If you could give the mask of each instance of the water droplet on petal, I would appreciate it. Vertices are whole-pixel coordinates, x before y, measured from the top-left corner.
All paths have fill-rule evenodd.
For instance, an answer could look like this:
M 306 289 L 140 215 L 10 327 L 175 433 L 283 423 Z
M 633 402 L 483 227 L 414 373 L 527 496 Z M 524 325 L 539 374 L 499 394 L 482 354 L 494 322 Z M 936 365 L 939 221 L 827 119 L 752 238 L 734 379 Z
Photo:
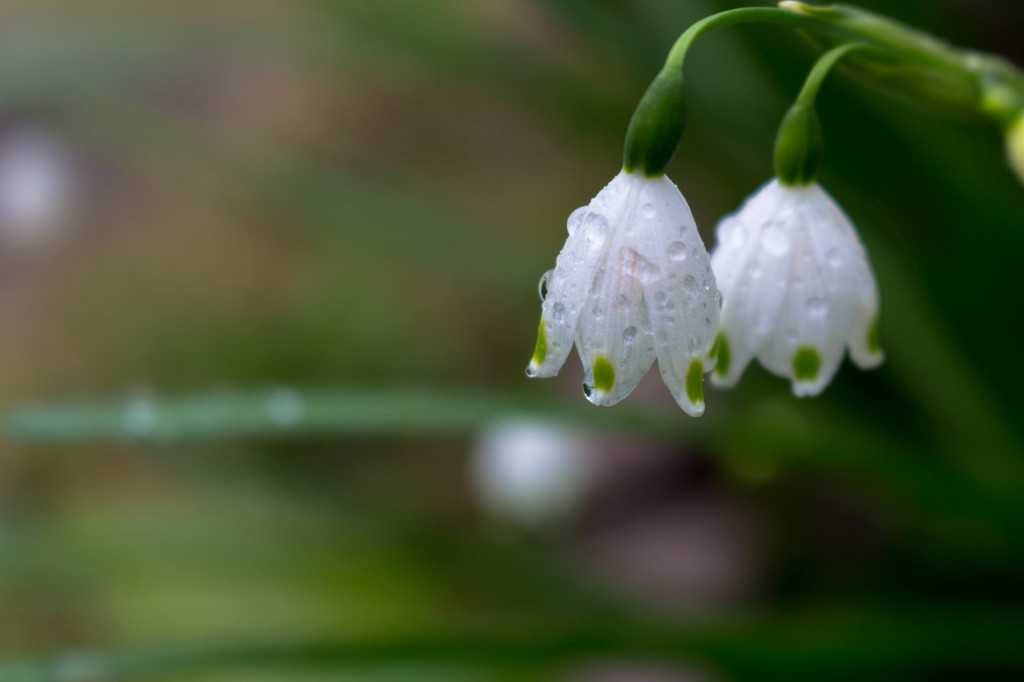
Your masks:
M 809 315 L 816 318 L 824 317 L 827 313 L 829 308 L 828 303 L 824 298 L 814 297 L 807 300 L 806 304 Z
M 623 248 L 620 255 L 623 270 L 632 275 L 647 285 L 660 277 L 662 273 L 660 268 L 649 260 L 640 255 L 636 250 L 629 248 Z
M 692 295 L 696 293 L 698 287 L 698 283 L 695 277 L 691 274 L 687 274 L 683 279 L 682 286 L 684 290 L 688 293 Z
M 686 260 L 686 244 L 681 241 L 670 242 L 667 250 L 669 257 L 675 260 Z
M 662 291 L 658 291 L 655 295 L 654 297 L 656 302 L 662 302 L 666 299 L 666 294 Z
M 646 218 L 653 218 L 656 212 L 654 206 L 649 203 L 645 203 L 641 209 L 642 215 Z
M 546 299 L 548 292 L 548 284 L 550 279 L 554 273 L 554 269 L 552 269 L 543 274 L 538 283 L 538 292 L 542 302 Z
M 835 268 L 840 267 L 843 259 L 840 250 L 837 248 L 830 248 L 826 254 L 826 259 L 829 265 Z
M 602 319 L 604 314 L 602 309 L 599 305 L 595 305 L 592 309 L 592 314 L 595 320 L 598 320 Z
M 586 239 L 591 249 L 598 249 L 603 245 L 606 239 L 609 228 L 607 219 L 602 214 L 593 213 L 588 215 L 582 228 L 585 232 Z
M 588 207 L 584 206 L 577 209 L 570 214 L 567 223 L 567 231 L 570 236 L 574 234 L 576 230 L 582 223 L 588 211 Z
M 760 262 L 757 260 L 753 260 L 748 263 L 747 267 L 748 273 L 752 278 L 757 278 L 761 276 L 762 270 Z
M 779 256 L 786 254 L 789 250 L 791 246 L 791 240 L 785 229 L 777 222 L 771 222 L 766 228 L 762 236 L 762 242 L 763 246 L 769 253 Z
M 565 312 L 565 307 L 563 303 L 557 301 L 552 307 L 552 315 L 553 319 L 557 322 L 561 322 L 564 318 Z
M 637 329 L 633 326 L 629 326 L 624 330 L 623 335 L 624 342 L 628 344 L 631 343 L 635 340 L 637 333 Z

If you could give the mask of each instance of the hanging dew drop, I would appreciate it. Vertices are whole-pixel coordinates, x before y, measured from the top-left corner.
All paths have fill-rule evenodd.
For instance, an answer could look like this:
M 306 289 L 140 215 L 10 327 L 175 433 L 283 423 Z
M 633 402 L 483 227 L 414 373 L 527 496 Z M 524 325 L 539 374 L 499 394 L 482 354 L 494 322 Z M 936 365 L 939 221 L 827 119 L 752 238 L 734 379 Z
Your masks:
M 542 275 L 538 284 L 538 292 L 542 302 L 547 298 L 548 292 L 548 283 L 554 272 L 553 268 Z

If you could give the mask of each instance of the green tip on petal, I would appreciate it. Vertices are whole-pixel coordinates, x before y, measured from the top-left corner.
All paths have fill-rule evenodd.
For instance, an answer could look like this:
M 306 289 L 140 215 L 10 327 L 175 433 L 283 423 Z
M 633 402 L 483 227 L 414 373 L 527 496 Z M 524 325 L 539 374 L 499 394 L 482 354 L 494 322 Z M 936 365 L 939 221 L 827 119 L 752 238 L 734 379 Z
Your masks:
M 1010 127 L 1007 133 L 1007 148 L 1011 165 L 1017 174 L 1021 182 L 1024 183 L 1024 113 L 1021 113 Z
M 718 360 L 714 371 L 716 375 L 721 377 L 726 375 L 729 369 L 731 358 L 731 353 L 729 344 L 724 334 L 720 332 L 716 340 L 712 353 L 717 355 Z
M 543 316 L 539 326 L 535 349 L 527 373 L 532 376 L 532 372 L 543 363 L 546 358 L 547 350 L 547 343 Z
M 817 378 L 821 365 L 821 356 L 814 348 L 808 347 L 801 347 L 797 351 L 793 358 L 793 368 L 796 379 L 802 382 L 812 382 Z
M 691 403 L 697 405 L 703 403 L 704 399 L 703 388 L 703 366 L 700 360 L 694 359 L 691 363 L 686 376 L 686 387 L 687 395 Z
M 880 340 L 879 324 L 877 316 L 876 316 L 869 327 L 866 340 L 869 351 L 873 354 L 877 355 L 881 353 L 882 351 Z
M 599 357 L 594 361 L 593 372 L 593 388 L 598 391 L 605 393 L 610 392 L 615 383 L 615 372 L 613 366 L 607 358 L 603 357 Z

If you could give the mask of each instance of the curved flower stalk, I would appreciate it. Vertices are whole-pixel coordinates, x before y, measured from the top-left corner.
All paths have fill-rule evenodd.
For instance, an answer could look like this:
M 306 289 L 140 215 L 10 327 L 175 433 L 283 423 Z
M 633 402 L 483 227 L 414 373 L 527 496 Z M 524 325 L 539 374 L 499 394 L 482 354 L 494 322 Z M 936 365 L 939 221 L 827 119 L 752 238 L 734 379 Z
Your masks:
M 703 374 L 714 365 L 708 357 L 716 336 L 721 301 L 708 256 L 687 203 L 675 185 L 663 175 L 653 177 L 622 171 L 586 206 L 573 212 L 567 223 L 569 235 L 553 269 L 541 279 L 542 315 L 536 348 L 527 371 L 528 376 L 549 377 L 557 374 L 575 342 L 585 369 L 584 393 L 593 404 L 613 405 L 628 395 L 657 358 L 661 376 L 682 409 L 695 417 L 704 412 Z
M 791 380 L 793 391 L 798 396 L 816 396 L 832 381 L 848 346 L 852 360 L 864 370 L 881 364 L 883 357 L 879 342 L 877 320 L 879 302 L 875 279 L 862 244 L 851 222 L 830 196 L 816 182 L 800 186 L 787 186 L 774 179 L 747 200 L 738 212 L 722 220 L 716 230 L 717 243 L 712 255 L 712 265 L 724 297 L 717 365 L 711 379 L 716 386 L 730 387 L 738 381 L 747 365 L 755 356 L 767 370 Z

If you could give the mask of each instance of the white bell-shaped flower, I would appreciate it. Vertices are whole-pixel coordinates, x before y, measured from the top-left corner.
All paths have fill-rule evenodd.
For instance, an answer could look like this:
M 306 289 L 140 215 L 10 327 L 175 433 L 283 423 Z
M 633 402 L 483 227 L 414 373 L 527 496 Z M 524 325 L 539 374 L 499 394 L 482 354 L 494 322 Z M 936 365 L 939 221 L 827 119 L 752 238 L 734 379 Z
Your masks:
M 536 349 L 527 371 L 529 376 L 549 377 L 557 374 L 575 342 L 585 369 L 584 391 L 591 403 L 610 406 L 629 395 L 657 357 L 661 376 L 682 409 L 696 417 L 704 412 L 703 374 L 714 365 L 708 357 L 715 340 L 721 302 L 709 258 L 688 205 L 676 186 L 663 175 L 651 178 L 639 173 L 620 172 L 588 205 L 573 212 L 568 221 L 569 236 L 552 270 L 541 279 L 542 314 Z
M 817 182 L 802 186 L 787 186 L 774 179 L 746 201 L 738 212 L 723 219 L 716 228 L 717 243 L 710 260 L 724 298 L 716 366 L 712 379 L 715 385 L 732 387 L 755 356 L 767 370 L 790 379 L 796 396 L 816 396 L 828 385 L 841 363 L 847 345 L 854 363 L 865 369 L 877 366 L 883 359 L 878 337 L 877 317 L 879 306 L 876 282 L 861 241 L 847 216 Z

